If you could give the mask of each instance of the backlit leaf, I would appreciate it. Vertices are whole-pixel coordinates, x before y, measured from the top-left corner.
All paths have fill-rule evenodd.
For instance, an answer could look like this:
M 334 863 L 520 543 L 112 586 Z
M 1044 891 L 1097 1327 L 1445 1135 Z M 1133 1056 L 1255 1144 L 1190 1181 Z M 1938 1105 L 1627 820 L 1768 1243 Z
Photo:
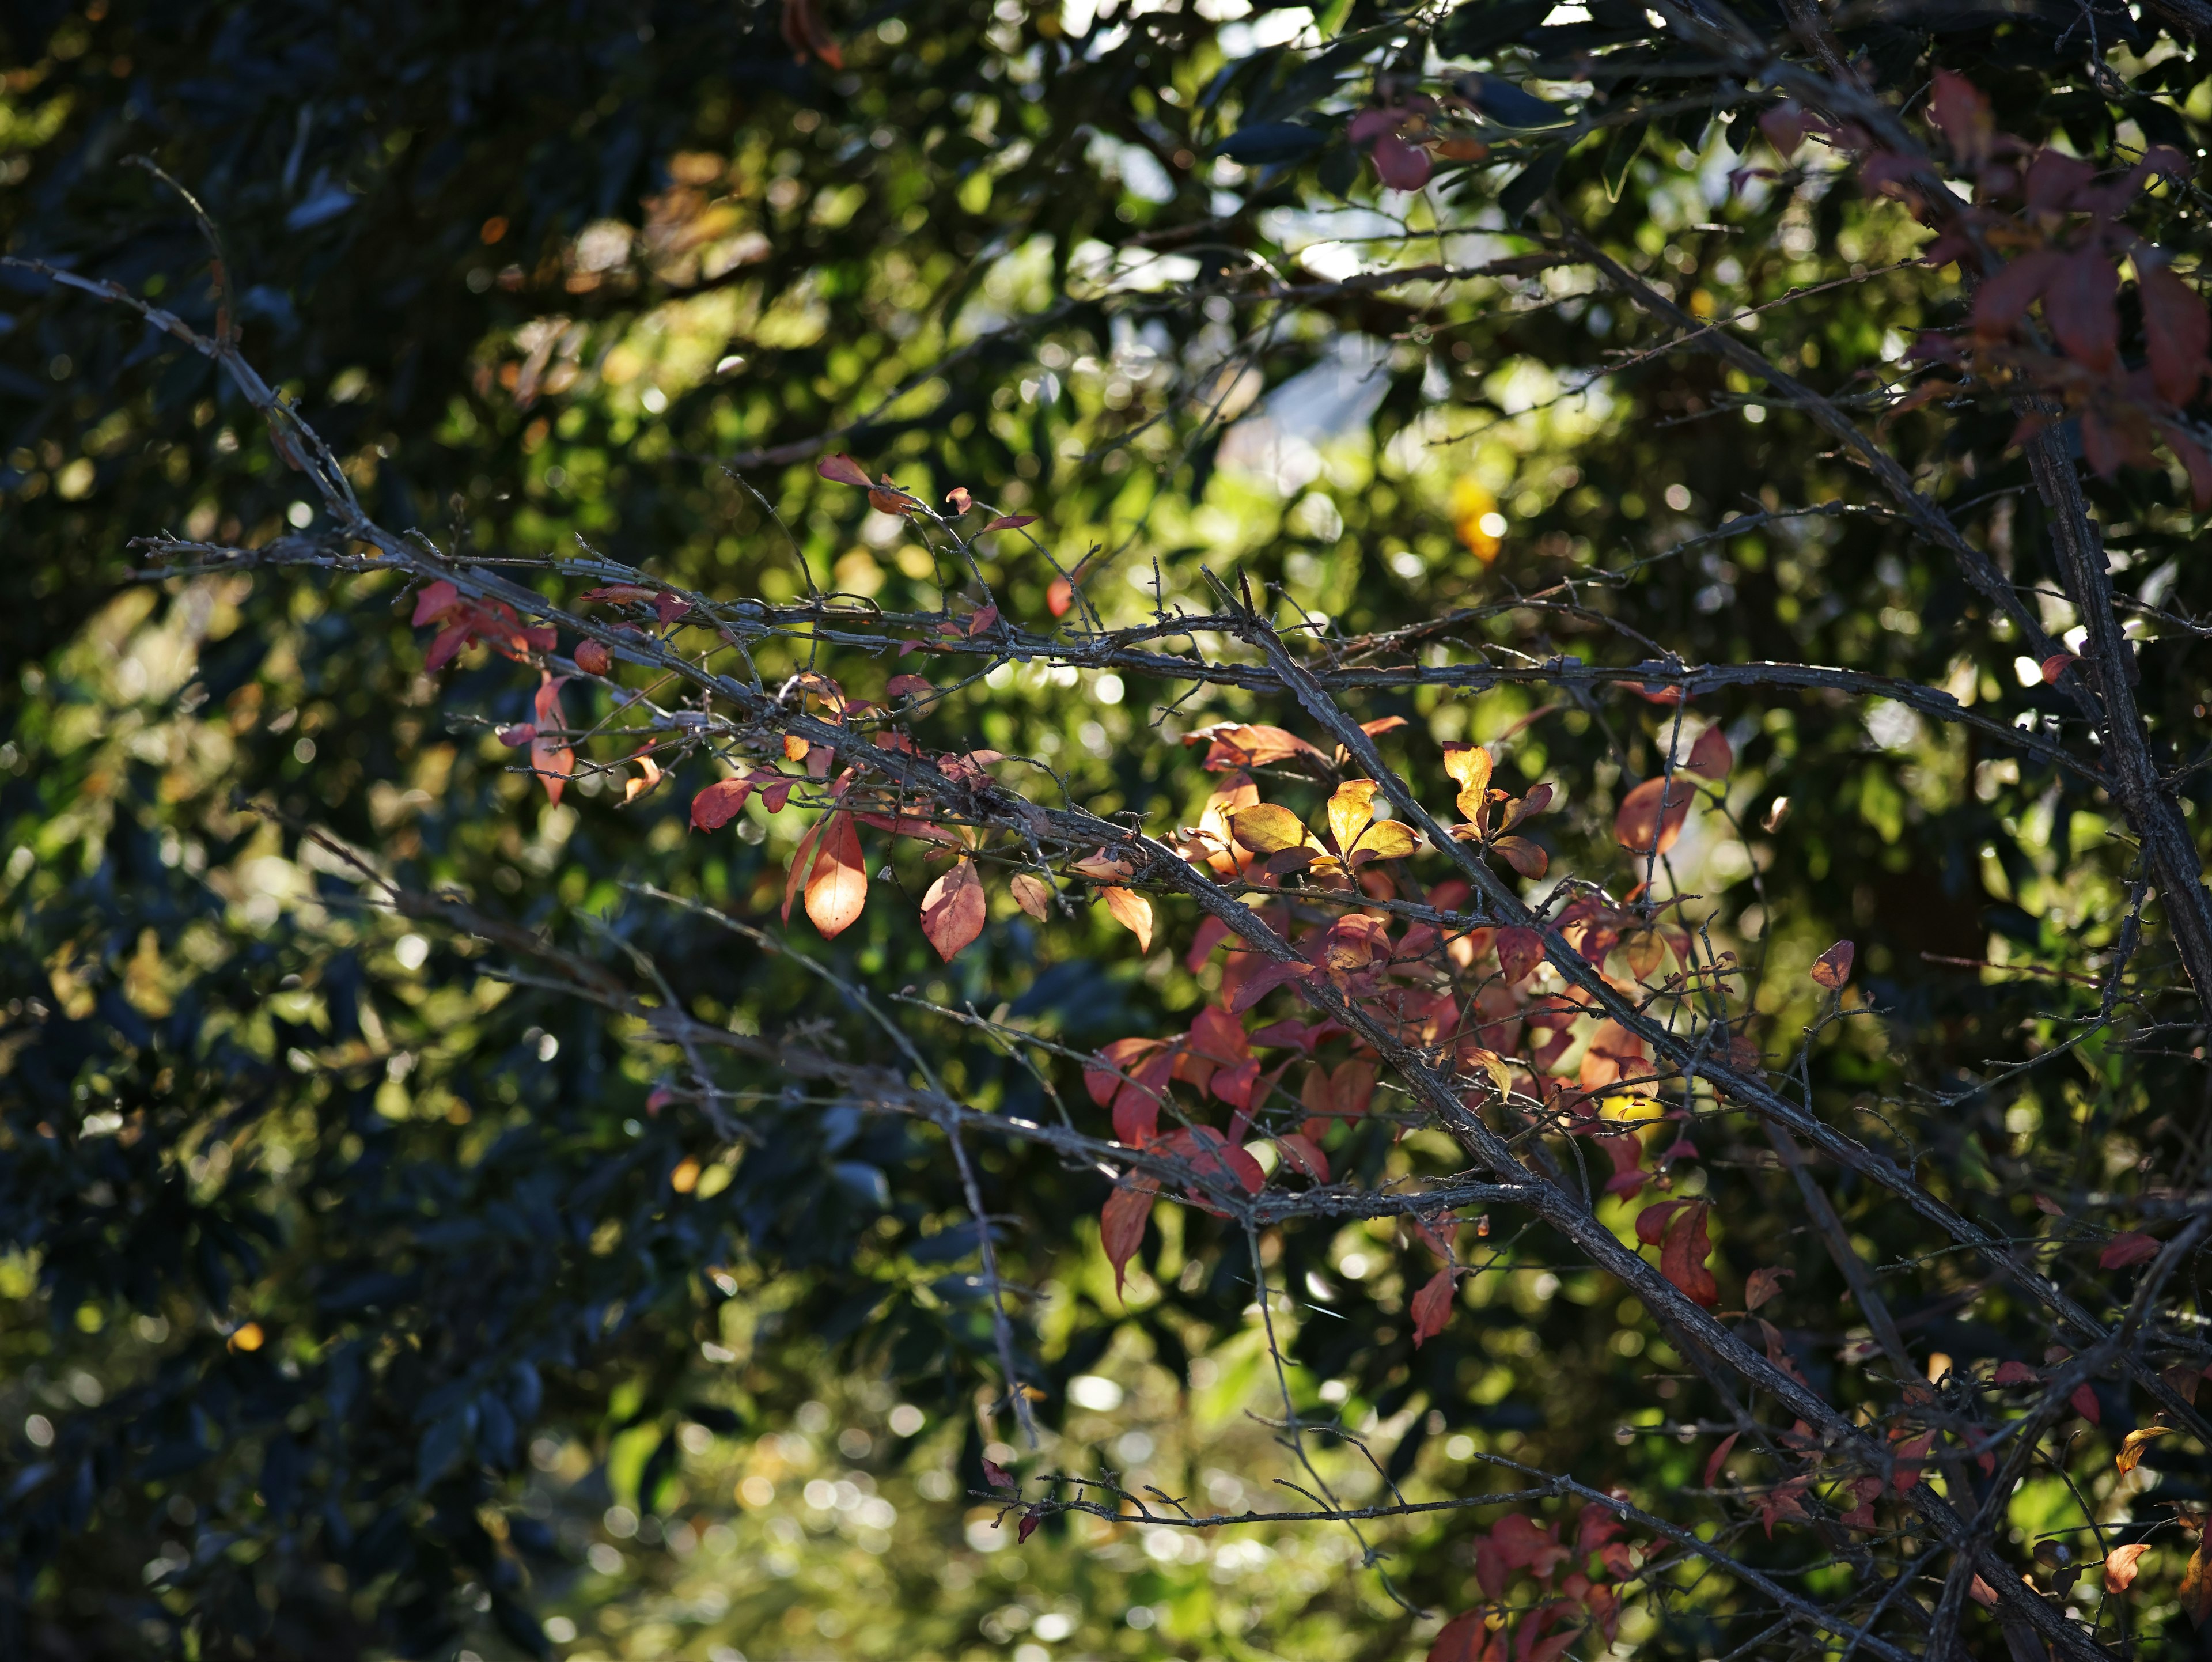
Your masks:
M 2150 1543 L 2136 1543 L 2116 1547 L 2106 1556 L 2105 1562 L 2105 1586 L 2109 1592 L 2124 1592 L 2132 1586 L 2139 1572 L 2139 1562 L 2151 1549 Z
M 1147 898 L 1131 890 L 1116 886 L 1106 886 L 1101 892 L 1110 915 L 1137 936 L 1141 952 L 1149 952 L 1152 930 L 1152 907 Z
M 924 897 L 921 919 L 924 932 L 942 959 L 948 962 L 981 933 L 988 912 L 982 884 L 972 861 L 963 855 L 931 886 Z
M 1308 837 L 1305 827 L 1294 813 L 1279 805 L 1263 803 L 1239 811 L 1230 817 L 1232 834 L 1238 843 L 1255 854 L 1268 855 L 1302 846 Z
M 2144 1261 L 2156 1255 L 2160 1243 L 2147 1233 L 2130 1231 L 2116 1235 L 2100 1252 L 2098 1268 L 2106 1270 L 2123 1268 Z
M 1073 585 L 1067 577 L 1056 575 L 1048 586 L 1046 599 L 1048 611 L 1054 618 L 1064 616 L 1072 607 L 1073 601 Z
M 2116 1469 L 2123 1475 L 2132 1472 L 2141 1462 L 2145 1447 L 2150 1441 L 2172 1434 L 2175 1428 L 2167 1425 L 2154 1424 L 2128 1433 L 2115 1458 Z
M 750 778 L 733 777 L 720 780 L 695 795 L 690 812 L 690 824 L 694 829 L 712 831 L 726 825 L 741 811 L 753 789 Z
M 1054 891 L 1047 881 L 1031 874 L 1021 873 L 1014 875 L 1009 881 L 1009 887 L 1017 903 L 1026 914 L 1041 922 L 1046 920 Z
M 805 893 L 806 914 L 824 937 L 833 939 L 860 916 L 866 904 L 867 880 L 855 826 L 850 813 L 839 810 L 830 814 L 819 841 L 813 866 L 806 879 Z
M 1438 1269 L 1412 1298 L 1409 1310 L 1413 1320 L 1413 1337 L 1417 1349 L 1429 1338 L 1440 1334 L 1448 1324 L 1454 1303 L 1455 1287 L 1455 1274 L 1449 1266 Z
M 1809 972 L 1811 978 L 1817 985 L 1830 990 L 1839 990 L 1850 979 L 1855 957 L 1855 944 L 1848 940 L 1836 942 L 1817 958 Z
M 1733 750 L 1725 734 L 1718 726 L 1707 728 L 1692 746 L 1685 765 L 1688 771 L 1712 779 L 1726 778 L 1732 770 L 1734 762 Z
M 826 479 L 866 490 L 872 490 L 874 484 L 862 467 L 848 455 L 838 454 L 825 458 L 817 463 L 816 471 L 819 476 Z
M 1019 529 L 1036 522 L 1037 516 L 1026 514 L 1018 515 L 1001 515 L 988 522 L 982 529 L 985 533 L 1005 529 Z
M 1664 855 L 1675 843 L 1696 795 L 1695 788 L 1684 780 L 1655 776 L 1635 786 L 1623 800 L 1616 816 L 1614 832 L 1617 843 L 1635 855 Z
M 1379 786 L 1371 779 L 1345 780 L 1333 793 L 1327 806 L 1327 819 L 1338 851 L 1347 855 L 1359 835 L 1373 816 L 1371 801 Z

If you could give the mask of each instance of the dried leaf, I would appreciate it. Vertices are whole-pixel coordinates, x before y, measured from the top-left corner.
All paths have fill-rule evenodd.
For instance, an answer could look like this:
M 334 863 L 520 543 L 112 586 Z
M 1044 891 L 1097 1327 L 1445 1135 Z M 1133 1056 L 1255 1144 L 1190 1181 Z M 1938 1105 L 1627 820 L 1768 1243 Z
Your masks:
M 2156 1255 L 2160 1244 L 2154 1238 L 2143 1232 L 2125 1232 L 2114 1237 L 2102 1250 L 2098 1259 L 2098 1266 L 2101 1270 L 2124 1268 L 2148 1259 Z
M 837 454 L 828 457 L 818 462 L 816 470 L 818 475 L 826 479 L 866 490 L 873 490 L 873 484 L 862 467 L 848 454 Z
M 1715 1486 L 1726 1461 L 1741 1434 L 1740 1431 L 1729 1434 L 1717 1446 L 1709 1459 L 1704 1476 L 1704 1487 L 1710 1489 Z
M 1830 990 L 1838 990 L 1849 981 L 1855 957 L 1855 944 L 1848 940 L 1836 942 L 1815 960 L 1809 971 L 1811 978 L 1817 985 Z
M 2167 1425 L 2154 1424 L 2140 1428 L 2127 1434 L 2115 1459 L 2117 1470 L 2123 1475 L 2131 1472 L 2140 1464 L 2145 1448 L 2150 1441 L 2172 1433 L 2174 1428 Z
M 860 916 L 866 904 L 867 879 L 855 827 L 850 813 L 837 810 L 828 816 L 817 843 L 815 860 L 805 884 L 805 912 L 825 939 L 834 939 Z
M 972 505 L 972 496 L 965 486 L 955 486 L 948 492 L 945 500 L 956 514 L 965 514 Z
M 2105 1585 L 2108 1592 L 2124 1592 L 2132 1586 L 2139 1572 L 2139 1560 L 2152 1549 L 2150 1543 L 2138 1543 L 2117 1547 L 2108 1554 L 2105 1562 Z
M 1072 873 L 1099 881 L 1110 881 L 1132 876 L 1135 868 L 1127 862 L 1110 856 L 1103 849 L 1097 854 L 1070 862 L 1068 868 Z
M 1685 781 L 1653 777 L 1634 787 L 1623 801 L 1617 813 L 1614 831 L 1617 843 L 1637 855 L 1664 855 L 1675 843 L 1694 800 L 1696 790 Z
M 1449 1266 L 1438 1269 L 1411 1299 L 1410 1311 L 1413 1322 L 1413 1339 L 1417 1349 L 1428 1339 L 1440 1334 L 1448 1324 L 1455 1299 L 1455 1275 Z
M 741 811 L 754 788 L 750 778 L 732 777 L 714 782 L 695 796 L 690 813 L 690 824 L 694 829 L 712 831 L 726 825 Z
M 988 916 L 983 887 L 973 861 L 963 855 L 926 891 L 921 910 L 922 930 L 945 961 L 949 961 L 981 933 Z
M 1734 766 L 1734 752 L 1722 728 L 1716 726 L 1708 728 L 1693 745 L 1685 766 L 1689 771 L 1708 778 L 1719 779 L 1727 777 Z
M 580 671 L 592 675 L 604 675 L 611 669 L 612 661 L 609 649 L 600 642 L 587 639 L 579 642 L 573 652 L 574 661 Z
M 1131 890 L 1116 886 L 1106 886 L 1101 892 L 1110 915 L 1137 936 L 1141 952 L 1149 952 L 1152 930 L 1152 907 L 1148 898 Z
M 1046 921 L 1054 892 L 1048 881 L 1030 874 L 1016 874 L 1010 880 L 1009 887 L 1017 903 L 1026 914 L 1040 922 Z
M 1794 1276 L 1794 1270 L 1784 1268 L 1764 1267 L 1754 1270 L 1747 1280 L 1745 1295 L 1747 1311 L 1754 1311 L 1779 1294 L 1782 1278 Z

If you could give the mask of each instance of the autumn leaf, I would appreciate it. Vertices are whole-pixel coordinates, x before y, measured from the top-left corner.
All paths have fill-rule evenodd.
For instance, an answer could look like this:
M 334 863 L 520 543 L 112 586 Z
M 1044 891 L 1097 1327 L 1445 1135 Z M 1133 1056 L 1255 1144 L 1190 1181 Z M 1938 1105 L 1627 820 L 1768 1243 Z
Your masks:
M 1001 1490 L 1014 1490 L 1019 1488 L 1016 1479 L 1008 1470 L 988 1458 L 985 1458 L 981 1464 L 986 1481 L 993 1488 Z
M 2085 1381 L 2070 1393 L 2068 1400 L 2076 1413 L 2094 1424 L 2101 1423 L 2101 1410 L 2092 1385 Z
M 1617 842 L 1633 855 L 1665 854 L 1676 842 L 1697 793 L 1686 782 L 1653 777 L 1634 787 L 1623 801 L 1617 813 L 1614 832 Z
M 2109 1553 L 2105 1561 L 2105 1585 L 2109 1592 L 2125 1592 L 2133 1584 L 2139 1572 L 2139 1562 L 2151 1549 L 2150 1543 L 2138 1543 L 2117 1547 Z
M 1137 936 L 1141 952 L 1149 952 L 1152 929 L 1152 907 L 1148 898 L 1130 890 L 1117 886 L 1106 886 L 1100 891 L 1109 912 L 1115 919 Z
M 817 463 L 816 472 L 823 478 L 865 490 L 873 490 L 873 483 L 861 466 L 848 455 L 841 453 L 828 457 Z
M 1705 1471 L 1704 1487 L 1711 1488 L 1715 1487 L 1726 1461 L 1741 1434 L 1740 1431 L 1729 1434 L 1717 1447 L 1709 1459 Z
M 579 669 L 588 674 L 605 675 L 611 667 L 611 655 L 608 648 L 599 642 L 587 639 L 579 642 L 572 655 Z
M 1782 1277 L 1794 1276 L 1794 1269 L 1767 1267 L 1755 1269 L 1747 1280 L 1745 1295 L 1747 1311 L 1754 1311 L 1780 1294 Z
M 2040 661 L 2039 671 L 2040 679 L 2045 685 L 2056 685 L 2069 667 L 2081 661 L 2078 655 L 2069 652 L 2062 652 L 2050 655 Z
M 1017 903 L 1026 914 L 1041 922 L 1047 920 L 1053 892 L 1050 884 L 1030 873 L 1016 874 L 1009 881 L 1009 888 Z
M 1547 853 L 1540 845 L 1527 838 L 1516 836 L 1498 837 L 1491 846 L 1493 852 L 1504 858 L 1519 875 L 1529 880 L 1541 879 L 1547 869 L 1548 859 Z
M 2154 262 L 2139 248 L 2135 256 L 2142 315 L 2147 363 L 2159 394 L 2177 406 L 2190 402 L 2205 370 L 2207 349 L 2212 346 L 2212 320 L 2201 297 L 2163 261 Z
M 1842 941 L 1832 945 L 1815 960 L 1809 972 L 1812 979 L 1817 985 L 1830 990 L 1838 990 L 1849 981 L 1855 956 L 1855 944 L 1849 941 Z
M 1333 793 L 1327 806 L 1327 820 L 1338 849 L 1348 857 L 1351 849 L 1373 816 L 1372 800 L 1379 786 L 1371 779 L 1345 780 Z
M 983 886 L 972 861 L 964 855 L 925 892 L 921 918 L 925 934 L 944 960 L 948 962 L 981 933 L 987 915 Z
M 805 912 L 825 939 L 834 939 L 860 916 L 866 899 L 866 879 L 860 847 L 851 814 L 842 810 L 833 812 L 823 824 L 812 868 L 805 882 Z
M 653 604 L 659 623 L 664 630 L 677 619 L 689 612 L 692 608 L 690 601 L 677 594 L 663 592 L 655 595 Z
M 2154 1238 L 2143 1232 L 2126 1232 L 2115 1236 L 2101 1251 L 2098 1261 L 2098 1268 L 2107 1270 L 2126 1267 L 2156 1256 L 2160 1245 Z
M 1310 1137 L 1301 1133 L 1285 1133 L 1274 1139 L 1286 1165 L 1318 1184 L 1330 1181 L 1330 1168 L 1324 1151 Z
M 884 697 L 894 700 L 907 696 L 927 696 L 935 691 L 933 684 L 923 677 L 908 673 L 891 677 L 886 685 Z
M 1066 576 L 1056 576 L 1048 587 L 1046 599 L 1048 611 L 1054 618 L 1063 617 L 1071 608 L 1073 602 L 1073 585 Z
M 997 624 L 1000 618 L 1000 612 L 995 604 L 981 608 L 969 618 L 966 632 L 970 638 L 982 635 Z
M 1410 1310 L 1413 1322 L 1413 1337 L 1417 1349 L 1428 1339 L 1440 1334 L 1448 1324 L 1454 1302 L 1456 1276 L 1449 1266 L 1438 1269 L 1412 1298 Z
M 813 56 L 834 70 L 844 68 L 842 51 L 815 9 L 813 0 L 783 0 L 781 21 L 781 36 L 799 61 Z M 849 461 L 849 458 L 838 457 L 832 460 Z
M 2001 1386 L 2038 1382 L 2041 1377 L 2039 1371 L 2027 1364 L 2015 1360 L 2008 1360 L 2000 1364 L 1992 1376 L 1992 1384 Z
M 1005 529 L 1020 529 L 1036 522 L 1037 515 L 1001 515 L 988 523 L 978 534 Z
M 1486 1610 L 1477 1609 L 1453 1617 L 1438 1633 L 1427 1656 L 1427 1662 L 1487 1662 L 1492 1650 Z
M 2202 1627 L 2212 1615 L 2212 1556 L 2208 1556 L 2208 1549 L 2212 1549 L 2212 1529 L 2203 1532 L 2186 1567 L 2178 1590 L 2181 1607 L 2196 1626 Z
M 972 496 L 965 486 L 955 486 L 947 494 L 945 500 L 956 514 L 964 514 L 972 505 Z
M 1667 1279 L 1693 1301 L 1709 1309 L 1718 1306 L 1718 1286 L 1705 1262 L 1711 1250 L 1706 1230 L 1710 1203 L 1705 1200 L 1676 1198 L 1657 1202 L 1640 1212 L 1635 1227 L 1640 1241 L 1661 1245 L 1661 1270 Z
M 560 703 L 560 691 L 568 678 L 544 673 L 534 700 L 537 729 L 530 746 L 531 763 L 552 805 L 559 805 L 567 778 L 574 772 L 574 750 L 544 735 L 546 729 L 566 730 L 567 721 Z
M 1719 779 L 1727 777 L 1734 765 L 1734 752 L 1726 736 L 1719 727 L 1707 728 L 1693 745 L 1684 767 L 1689 771 L 1708 778 Z
M 1541 934 L 1534 929 L 1515 927 L 1499 930 L 1495 942 L 1503 974 L 1508 985 L 1516 984 L 1533 973 L 1544 959 L 1544 945 Z
M 2061 260 L 2044 295 L 2045 314 L 2061 348 L 2075 362 L 2095 372 L 2111 368 L 2117 356 L 2118 325 L 2117 305 L 2118 274 L 2112 259 L 2094 242 Z
M 1039 1526 L 1042 1520 L 1040 1514 L 1033 1511 L 1024 1513 L 1018 1520 L 1017 1532 L 1017 1544 L 1025 1543 Z
M 2175 1428 L 2167 1425 L 2154 1424 L 2140 1428 L 2127 1434 L 2115 1458 L 2116 1468 L 2123 1476 L 2135 1470 L 2141 1462 L 2145 1448 L 2150 1441 L 2172 1434 Z
M 413 627 L 447 618 L 461 606 L 461 598 L 457 587 L 450 581 L 440 580 L 426 586 L 419 592 L 411 620 Z
M 1444 762 L 1447 773 L 1461 788 L 1456 801 L 1459 810 L 1480 832 L 1485 827 L 1488 788 L 1494 765 L 1490 752 L 1481 746 L 1462 744 L 1447 744 L 1444 747 Z
M 726 825 L 741 811 L 754 788 L 750 778 L 731 777 L 713 783 L 695 795 L 690 812 L 690 824 L 694 829 L 712 831 Z
M 1149 1179 L 1135 1178 L 1115 1189 L 1106 1202 L 1101 1215 L 1101 1244 L 1107 1257 L 1115 1270 L 1117 1297 L 1123 1296 L 1126 1267 L 1139 1248 L 1157 1193 L 1157 1184 Z
M 1231 830 L 1237 843 L 1254 853 L 1265 855 L 1303 846 L 1308 837 L 1305 827 L 1294 813 L 1279 805 L 1262 803 L 1237 812 L 1230 817 Z
M 1100 881 L 1110 881 L 1132 876 L 1134 869 L 1129 863 L 1109 855 L 1102 849 L 1097 854 L 1069 862 L 1068 870 L 1073 874 Z

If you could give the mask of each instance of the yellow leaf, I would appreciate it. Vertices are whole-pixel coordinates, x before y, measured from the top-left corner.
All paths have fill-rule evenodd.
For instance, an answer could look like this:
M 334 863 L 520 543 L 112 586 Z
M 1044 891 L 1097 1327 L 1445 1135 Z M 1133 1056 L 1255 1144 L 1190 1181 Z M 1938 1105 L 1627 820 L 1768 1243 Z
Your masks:
M 1489 752 L 1480 746 L 1461 744 L 1448 744 L 1443 747 L 1446 772 L 1462 787 L 1456 801 L 1460 812 L 1480 831 L 1486 817 L 1486 794 L 1494 764 Z
M 2152 1440 L 2172 1433 L 2174 1427 L 2154 1424 L 2128 1433 L 2116 1458 L 2117 1470 L 2123 1474 L 2131 1472 L 2140 1464 L 2145 1447 Z
M 1410 827 L 1399 821 L 1376 821 L 1370 825 L 1359 837 L 1349 855 L 1355 865 L 1370 861 L 1402 858 L 1413 855 L 1419 848 L 1419 838 Z
M 1363 830 L 1373 817 L 1371 801 L 1378 786 L 1376 781 L 1365 779 L 1344 781 L 1331 796 L 1327 809 L 1329 828 L 1338 850 L 1348 858 Z
M 1293 813 L 1280 806 L 1263 803 L 1240 811 L 1231 816 L 1231 826 L 1237 841 L 1247 849 L 1265 855 L 1299 847 L 1306 841 L 1306 829 Z

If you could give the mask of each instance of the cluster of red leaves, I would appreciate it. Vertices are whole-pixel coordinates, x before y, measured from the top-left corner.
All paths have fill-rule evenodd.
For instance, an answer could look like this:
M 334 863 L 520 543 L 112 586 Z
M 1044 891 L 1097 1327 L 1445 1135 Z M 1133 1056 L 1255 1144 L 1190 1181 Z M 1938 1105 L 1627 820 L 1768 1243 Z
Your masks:
M 2172 269 L 2171 259 L 2122 218 L 2154 179 L 2185 185 L 2191 169 L 2177 151 L 2154 145 L 2132 167 L 2111 174 L 2056 149 L 2033 147 L 1996 130 L 1987 100 L 1964 77 L 1938 70 L 1929 110 L 1956 167 L 1976 181 L 1972 202 L 1965 204 L 1929 185 L 1924 161 L 1869 146 L 1861 172 L 1868 189 L 1899 198 L 1939 234 L 1923 253 L 1929 265 L 1957 264 L 1975 286 L 1971 327 L 1961 338 L 1929 335 L 1915 351 L 2028 405 L 2014 439 L 2018 442 L 2062 413 L 2078 421 L 2083 455 L 2102 477 L 2124 466 L 2155 466 L 2154 442 L 2161 439 L 2187 471 L 2198 508 L 2212 505 L 2212 449 L 2184 413 L 2212 370 L 2212 318 L 2201 297 Z M 2121 359 L 2121 263 L 2132 267 L 2146 362 L 2131 368 Z M 1907 406 L 1958 394 L 1961 383 L 1933 378 L 1907 399 Z M 2042 332 L 2033 328 L 2030 312 L 2039 306 Z
M 1617 1585 L 1640 1573 L 1649 1552 L 1624 1540 L 1625 1526 L 1613 1510 L 1592 1502 L 1580 1508 L 1571 1543 L 1562 1540 L 1559 1524 L 1540 1525 L 1522 1513 L 1509 1513 L 1475 1540 L 1476 1580 L 1486 1602 L 1448 1621 L 1431 1647 L 1428 1662 L 1553 1662 L 1588 1634 L 1611 1643 L 1617 1633 L 1623 1601 Z M 1503 1601 L 1517 1580 L 1524 1576 L 1536 1583 L 1537 1603 L 1514 1614 Z

